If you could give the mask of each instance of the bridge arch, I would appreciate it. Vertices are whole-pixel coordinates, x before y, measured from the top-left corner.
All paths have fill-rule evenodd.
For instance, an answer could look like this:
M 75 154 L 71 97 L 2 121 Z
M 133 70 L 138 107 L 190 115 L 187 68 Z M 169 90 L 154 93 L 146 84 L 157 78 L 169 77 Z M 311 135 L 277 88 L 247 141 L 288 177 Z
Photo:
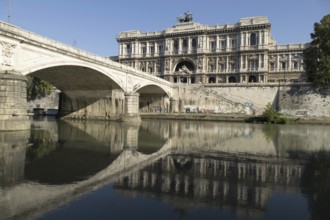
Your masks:
M 169 99 L 170 97 L 170 92 L 166 90 L 163 86 L 155 84 L 154 84 L 147 83 L 142 86 L 140 86 L 134 91 L 140 94 L 139 99 L 139 111 L 142 112 L 167 112 L 169 111 L 170 103 Z
M 111 86 L 111 89 L 119 89 L 124 91 L 124 82 L 114 75 L 116 74 L 99 66 L 86 63 L 71 61 L 70 62 L 60 59 L 62 60 L 53 60 L 37 64 L 33 66 L 27 66 L 21 69 L 21 75 L 30 75 L 35 76 L 50 83 L 62 91 L 69 90 L 65 88 L 73 89 L 63 84 L 68 84 L 71 78 L 74 82 L 70 86 L 77 84 L 83 80 L 88 83 L 81 85 L 81 88 L 88 87 L 94 87 L 93 83 L 101 83 L 98 87 L 102 86 L 102 88 Z M 109 85 L 104 85 L 109 83 Z M 76 79 L 80 79 L 77 81 Z
M 125 111 L 124 107 L 126 100 L 124 95 L 125 93 L 125 81 L 116 76 L 116 69 L 108 69 L 103 66 L 99 66 L 79 61 L 70 61 L 64 62 L 60 59 L 54 60 L 56 61 L 41 62 L 33 66 L 22 68 L 21 71 L 22 75 L 28 75 L 35 76 L 50 83 L 62 92 L 58 103 L 59 109 L 58 115 L 62 117 L 64 116 L 72 118 L 92 118 L 115 119 L 119 118 Z

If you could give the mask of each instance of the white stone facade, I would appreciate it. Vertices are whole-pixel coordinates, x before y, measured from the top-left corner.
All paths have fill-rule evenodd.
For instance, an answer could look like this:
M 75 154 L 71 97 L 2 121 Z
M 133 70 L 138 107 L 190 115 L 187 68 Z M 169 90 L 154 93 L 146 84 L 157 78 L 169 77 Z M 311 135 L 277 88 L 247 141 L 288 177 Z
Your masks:
M 242 18 L 237 24 L 232 24 L 209 26 L 190 21 L 178 23 L 172 27 L 160 32 L 151 32 L 143 33 L 139 31 L 128 31 L 120 33 L 117 38 L 119 45 L 119 62 L 175 83 L 200 83 L 205 84 L 214 83 L 218 84 L 227 83 L 256 83 L 279 82 L 288 82 L 305 81 L 304 72 L 302 51 L 309 45 L 305 44 L 299 44 L 277 45 L 275 41 L 271 36 L 271 25 L 266 17 L 252 17 L 250 18 Z

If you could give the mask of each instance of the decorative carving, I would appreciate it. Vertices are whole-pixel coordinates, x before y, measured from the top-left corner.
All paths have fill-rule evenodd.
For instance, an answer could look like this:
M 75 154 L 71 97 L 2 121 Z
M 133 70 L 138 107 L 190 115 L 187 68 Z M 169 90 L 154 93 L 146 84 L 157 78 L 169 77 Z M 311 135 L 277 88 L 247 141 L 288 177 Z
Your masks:
M 187 22 L 191 22 L 193 19 L 192 13 L 188 11 L 184 13 L 184 15 L 177 17 L 177 20 L 181 23 Z
M 219 64 L 225 64 L 225 58 L 224 57 L 220 57 L 218 61 Z
M 179 73 L 182 75 L 188 75 L 192 73 L 184 64 L 180 69 L 179 67 Z
M 216 62 L 216 58 L 209 58 L 209 64 L 214 65 Z
M 199 58 L 198 61 L 198 68 L 201 69 L 203 68 L 203 58 Z
M 14 62 L 14 54 L 17 47 L 17 45 L 5 42 L 0 42 L 0 47 L 1 45 L 0 52 L 0 61 L 2 65 L 11 66 L 13 66 Z
M 287 61 L 287 59 L 288 59 L 286 55 L 282 55 L 280 58 L 280 61 Z
M 257 60 L 259 58 L 255 55 L 249 55 L 248 58 L 248 60 Z
M 271 62 L 275 62 L 276 61 L 275 57 L 271 56 L 269 56 L 269 61 Z
M 170 60 L 167 59 L 165 62 L 165 67 L 166 71 L 169 71 L 170 69 Z

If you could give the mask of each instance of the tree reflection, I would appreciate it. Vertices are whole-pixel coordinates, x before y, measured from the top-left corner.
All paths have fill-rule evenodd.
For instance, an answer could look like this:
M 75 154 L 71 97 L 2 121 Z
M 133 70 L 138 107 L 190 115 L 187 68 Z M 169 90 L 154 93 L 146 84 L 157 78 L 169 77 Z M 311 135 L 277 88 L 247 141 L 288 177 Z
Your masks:
M 32 146 L 28 149 L 27 154 L 27 161 L 31 161 L 38 158 L 42 158 L 56 149 L 56 142 L 50 132 L 46 130 L 31 130 L 30 143 L 32 143 Z
M 311 213 L 311 219 L 330 219 L 330 211 L 329 213 L 330 202 L 330 152 L 324 151 L 320 151 L 311 155 L 306 165 L 304 173 L 303 173 L 301 185 L 302 185 L 302 191 L 308 195 L 309 195 L 310 199 L 309 205 Z

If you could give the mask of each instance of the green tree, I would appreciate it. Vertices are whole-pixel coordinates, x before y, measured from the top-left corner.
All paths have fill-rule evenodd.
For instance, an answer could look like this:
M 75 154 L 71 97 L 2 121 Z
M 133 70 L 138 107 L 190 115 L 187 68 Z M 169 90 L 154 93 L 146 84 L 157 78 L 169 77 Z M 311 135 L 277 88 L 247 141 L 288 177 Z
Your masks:
M 292 122 L 292 120 L 288 118 L 284 117 L 281 117 L 281 114 L 273 108 L 273 106 L 269 103 L 268 103 L 265 108 L 265 110 L 262 115 L 263 120 L 268 123 L 283 124 L 293 123 Z
M 274 111 L 274 109 L 270 103 L 269 102 L 266 106 L 265 110 L 262 115 L 262 116 L 265 120 L 266 122 L 271 123 L 276 123 L 280 117 L 279 111 L 278 113 L 275 109 Z
M 314 87 L 320 89 L 324 89 L 329 88 L 330 84 L 330 13 L 321 19 L 320 23 L 314 23 L 314 33 L 311 33 L 312 40 L 309 47 L 304 50 L 304 59 L 306 74 L 309 80 L 313 83 Z
M 49 95 L 52 91 L 54 87 L 50 84 L 47 82 L 35 77 L 28 76 L 27 87 L 27 95 L 29 100 L 34 99 L 37 97 L 43 97 Z

